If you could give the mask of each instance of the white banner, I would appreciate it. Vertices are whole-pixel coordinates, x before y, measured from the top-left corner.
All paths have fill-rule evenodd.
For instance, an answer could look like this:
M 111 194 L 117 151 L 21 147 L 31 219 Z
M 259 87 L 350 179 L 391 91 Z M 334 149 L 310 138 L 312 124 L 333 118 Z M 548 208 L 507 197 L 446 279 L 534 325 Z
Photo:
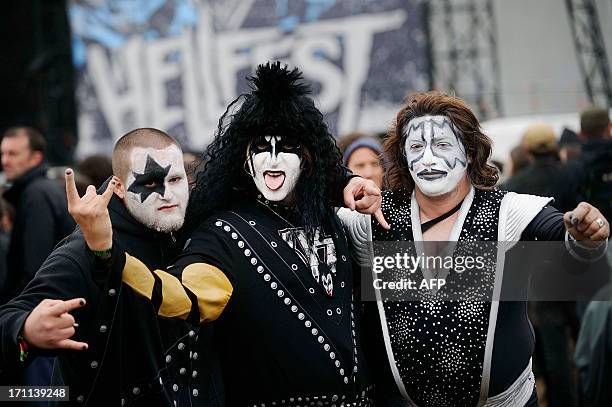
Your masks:
M 134 127 L 156 127 L 172 134 L 188 149 L 200 150 L 212 139 L 219 119 L 228 104 L 240 94 L 248 91 L 245 77 L 251 74 L 256 66 L 269 60 L 281 60 L 302 70 L 313 86 L 315 99 L 333 133 L 338 136 L 354 130 L 383 131 L 389 124 L 407 92 L 426 89 L 428 85 L 428 66 L 422 6 L 419 0 L 343 1 L 315 0 L 293 1 L 233 0 L 211 1 L 176 0 L 172 1 L 138 0 L 80 1 L 71 1 L 70 16 L 73 33 L 73 52 L 78 81 L 79 131 L 78 156 L 110 151 L 115 139 Z

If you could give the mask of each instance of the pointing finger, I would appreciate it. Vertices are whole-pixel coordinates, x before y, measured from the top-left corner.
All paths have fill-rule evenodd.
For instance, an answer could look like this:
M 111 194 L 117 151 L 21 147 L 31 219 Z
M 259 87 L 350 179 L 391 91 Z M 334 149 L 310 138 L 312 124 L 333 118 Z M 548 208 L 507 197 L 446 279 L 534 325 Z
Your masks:
M 378 222 L 384 229 L 388 230 L 390 229 L 390 225 L 387 222 L 384 217 L 381 209 L 378 209 L 374 214 L 374 215 Z

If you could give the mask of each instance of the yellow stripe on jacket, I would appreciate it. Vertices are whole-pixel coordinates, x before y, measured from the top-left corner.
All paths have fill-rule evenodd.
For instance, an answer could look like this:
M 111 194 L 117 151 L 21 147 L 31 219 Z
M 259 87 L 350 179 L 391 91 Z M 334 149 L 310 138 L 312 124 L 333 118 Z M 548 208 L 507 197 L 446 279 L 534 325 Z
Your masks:
M 196 263 L 186 266 L 183 270 L 181 279 L 174 275 L 162 270 L 150 271 L 148 267 L 138 259 L 126 253 L 126 259 L 123 271 L 122 280 L 136 292 L 151 301 L 155 282 L 154 274 L 158 276 L 161 282 L 162 292 L 162 301 L 157 315 L 165 317 L 176 317 L 187 320 L 194 304 L 185 289 L 193 293 L 197 299 L 197 305 L 200 323 L 214 321 L 221 315 L 233 292 L 233 287 L 225 274 L 217 267 L 204 263 Z

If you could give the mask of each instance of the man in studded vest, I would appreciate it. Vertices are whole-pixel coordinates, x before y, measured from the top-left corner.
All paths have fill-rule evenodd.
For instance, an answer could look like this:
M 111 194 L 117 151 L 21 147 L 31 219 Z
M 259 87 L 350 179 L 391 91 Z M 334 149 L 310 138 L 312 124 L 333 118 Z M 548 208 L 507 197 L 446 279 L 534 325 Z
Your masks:
M 478 121 L 467 104 L 461 99 L 436 92 L 413 94 L 398 114 L 396 121 L 385 142 L 385 154 L 389 161 L 387 176 L 388 190 L 383 193 L 382 211 L 391 228 L 387 231 L 365 216 L 343 211 L 339 213 L 359 250 L 359 258 L 376 266 L 376 249 L 382 243 L 398 245 L 404 242 L 413 242 L 408 247 L 428 247 L 427 242 L 456 242 L 454 255 L 481 242 L 496 242 L 502 250 L 486 251 L 477 280 L 480 284 L 469 286 L 465 274 L 452 266 L 419 266 L 410 277 L 418 281 L 443 279 L 445 285 L 417 287 L 411 300 L 381 294 L 383 289 L 376 291 L 373 328 L 377 326 L 379 335 L 374 341 L 380 350 L 378 370 L 387 374 L 376 392 L 385 399 L 412 406 L 534 406 L 537 402 L 531 363 L 535 340 L 526 314 L 526 301 L 500 301 L 494 294 L 500 292 L 506 256 L 519 241 L 563 241 L 563 255 L 584 260 L 594 260 L 605 253 L 610 225 L 597 208 L 583 202 L 565 215 L 550 206 L 552 199 L 496 190 L 497 170 L 488 163 L 492 142 L 481 130 Z M 468 297 L 451 297 L 458 287 L 464 287 Z

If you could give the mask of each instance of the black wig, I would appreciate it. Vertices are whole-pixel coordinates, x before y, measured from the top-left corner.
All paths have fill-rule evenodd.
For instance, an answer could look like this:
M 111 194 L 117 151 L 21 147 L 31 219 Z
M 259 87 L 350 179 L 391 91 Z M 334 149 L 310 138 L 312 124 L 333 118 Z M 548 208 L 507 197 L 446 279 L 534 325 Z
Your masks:
M 206 163 L 204 170 L 198 175 L 195 188 L 192 192 L 186 218 L 187 231 L 192 230 L 215 210 L 227 208 L 233 203 L 256 199 L 258 192 L 251 177 L 246 171 L 245 166 L 249 144 L 257 137 L 267 134 L 278 134 L 292 139 L 301 146 L 302 158 L 302 171 L 294 193 L 297 209 L 308 236 L 313 237 L 315 228 L 321 225 L 328 216 L 341 187 L 345 172 L 341 165 L 341 156 L 334 139 L 323 120 L 323 116 L 309 96 L 311 88 L 303 82 L 302 73 L 296 68 L 291 70 L 277 62 L 264 64 L 259 65 L 254 76 L 247 78 L 252 92 L 240 96 L 229 105 L 219 122 L 215 138 L 205 151 L 203 159 Z

